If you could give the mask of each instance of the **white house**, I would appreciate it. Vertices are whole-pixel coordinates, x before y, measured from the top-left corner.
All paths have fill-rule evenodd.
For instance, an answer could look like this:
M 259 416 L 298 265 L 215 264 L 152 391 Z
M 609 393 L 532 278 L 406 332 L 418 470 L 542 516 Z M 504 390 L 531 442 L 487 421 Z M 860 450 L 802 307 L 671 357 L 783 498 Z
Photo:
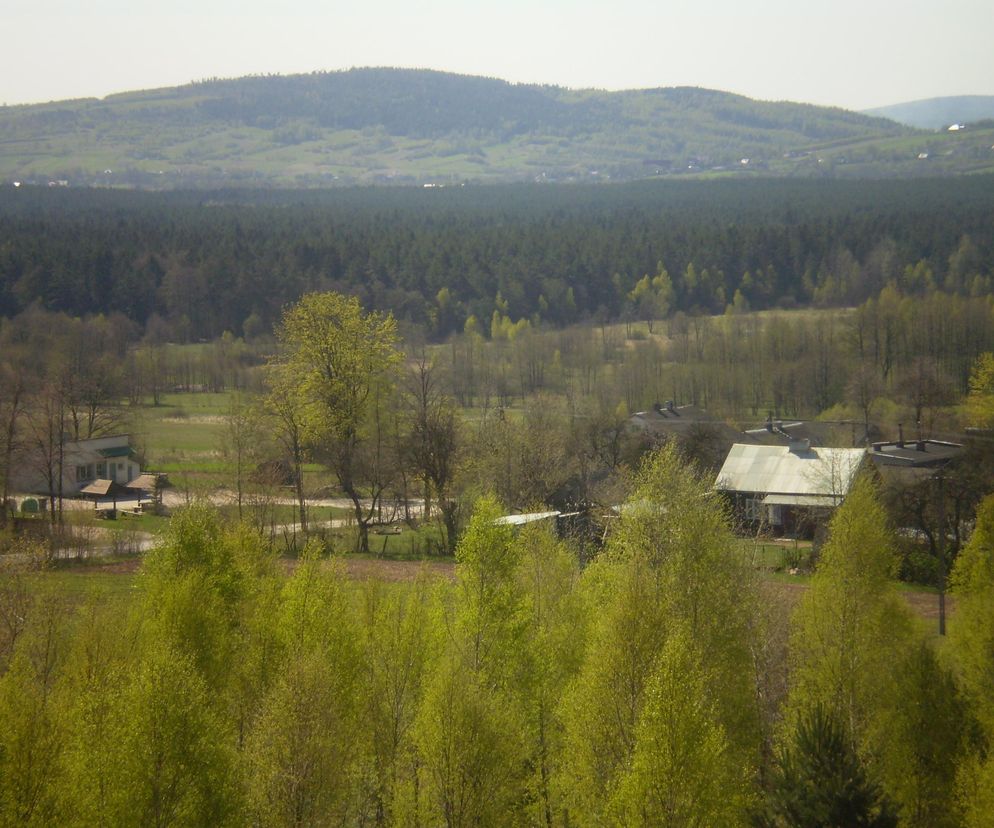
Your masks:
M 867 454 L 860 448 L 812 448 L 807 440 L 796 440 L 787 445 L 764 445 L 734 444 L 717 476 L 715 487 L 731 496 L 737 515 L 748 522 L 797 531 L 813 517 L 824 517 L 840 504 L 848 493 Z
M 136 479 L 142 472 L 130 440 L 130 436 L 125 434 L 65 442 L 62 456 L 62 495 L 76 495 L 85 486 L 95 480 L 103 479 L 124 485 Z M 28 452 L 21 456 L 11 476 L 11 488 L 16 491 L 49 494 L 51 488 L 58 490 L 58 462 L 54 457 L 50 463 L 37 452 Z

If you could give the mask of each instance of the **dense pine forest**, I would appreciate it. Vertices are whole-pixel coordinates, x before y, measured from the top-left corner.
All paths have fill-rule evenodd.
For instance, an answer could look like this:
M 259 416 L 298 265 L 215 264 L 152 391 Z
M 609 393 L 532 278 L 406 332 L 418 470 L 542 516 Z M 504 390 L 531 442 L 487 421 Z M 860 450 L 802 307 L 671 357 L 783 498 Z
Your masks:
M 604 321 L 750 309 L 853 305 L 891 284 L 910 296 L 938 289 L 968 296 L 987 295 L 994 266 L 994 187 L 989 177 L 915 181 L 778 181 L 662 182 L 556 188 L 534 185 L 421 189 L 164 193 L 7 187 L 0 189 L 0 314 L 10 318 L 32 305 L 76 315 L 121 313 L 138 326 L 154 325 L 172 340 L 193 341 L 229 333 L 251 335 L 271 328 L 283 306 L 308 291 L 333 289 L 358 295 L 367 308 L 387 310 L 436 339 L 463 328 L 471 317 L 487 329 L 494 315 L 560 326 L 585 319 Z

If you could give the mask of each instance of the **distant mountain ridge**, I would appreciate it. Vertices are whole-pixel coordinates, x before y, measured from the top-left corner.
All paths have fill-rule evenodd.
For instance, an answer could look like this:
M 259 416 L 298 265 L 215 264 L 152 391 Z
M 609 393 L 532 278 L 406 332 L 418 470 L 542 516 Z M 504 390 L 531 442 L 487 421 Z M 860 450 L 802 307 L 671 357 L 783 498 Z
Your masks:
M 683 87 L 612 92 L 509 83 L 503 80 L 424 70 L 372 68 L 291 76 L 260 76 L 198 82 L 179 87 L 123 93 L 102 98 L 0 108 L 0 179 L 159 187 L 273 184 L 311 186 L 347 183 L 449 183 L 470 181 L 630 179 L 675 175 L 751 175 L 922 174 L 913 131 L 892 121 L 841 109 L 786 102 L 763 102 L 720 91 Z M 930 170 L 930 174 L 964 171 L 948 159 Z
M 994 95 L 964 95 L 962 96 L 948 96 L 918 100 L 865 110 L 864 114 L 887 118 L 908 126 L 923 129 L 940 129 L 955 124 L 967 124 L 994 119 Z

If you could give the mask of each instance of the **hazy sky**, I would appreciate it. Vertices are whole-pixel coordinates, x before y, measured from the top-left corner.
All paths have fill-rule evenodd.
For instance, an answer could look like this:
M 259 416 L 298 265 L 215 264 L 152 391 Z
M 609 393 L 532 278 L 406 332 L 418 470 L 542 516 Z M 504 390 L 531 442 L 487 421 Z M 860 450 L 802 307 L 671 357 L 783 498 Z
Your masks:
M 180 84 L 207 77 L 342 69 L 357 66 L 423 67 L 574 87 L 625 88 L 692 85 L 728 90 L 763 99 L 789 99 L 858 109 L 942 95 L 994 93 L 994 3 L 990 0 L 834 0 L 753 0 L 531 0 L 284 0 L 0 0 L 0 103 L 34 102 Z

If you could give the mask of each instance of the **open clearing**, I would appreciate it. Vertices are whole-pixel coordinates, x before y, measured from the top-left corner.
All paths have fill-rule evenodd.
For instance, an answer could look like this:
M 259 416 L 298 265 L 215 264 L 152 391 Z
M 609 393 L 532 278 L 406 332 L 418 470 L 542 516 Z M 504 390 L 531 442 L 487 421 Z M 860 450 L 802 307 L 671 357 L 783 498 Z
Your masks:
M 72 594 L 83 595 L 92 591 L 122 592 L 132 588 L 141 564 L 139 557 L 104 562 L 70 564 L 43 574 L 38 578 L 58 584 L 58 588 Z M 450 558 L 414 560 L 398 560 L 352 555 L 345 555 L 344 560 L 348 576 L 355 581 L 379 580 L 392 583 L 414 582 L 423 572 L 429 577 L 453 581 L 455 577 L 455 561 Z M 773 601 L 779 600 L 791 609 L 808 588 L 807 582 L 793 582 L 780 579 L 765 579 L 764 584 L 766 595 Z M 938 616 L 938 596 L 934 592 L 903 590 L 899 593 L 918 616 L 926 620 L 936 620 Z M 281 559 L 282 565 L 289 574 L 297 567 L 298 561 L 294 559 Z M 947 595 L 947 614 L 953 614 L 954 600 Z

